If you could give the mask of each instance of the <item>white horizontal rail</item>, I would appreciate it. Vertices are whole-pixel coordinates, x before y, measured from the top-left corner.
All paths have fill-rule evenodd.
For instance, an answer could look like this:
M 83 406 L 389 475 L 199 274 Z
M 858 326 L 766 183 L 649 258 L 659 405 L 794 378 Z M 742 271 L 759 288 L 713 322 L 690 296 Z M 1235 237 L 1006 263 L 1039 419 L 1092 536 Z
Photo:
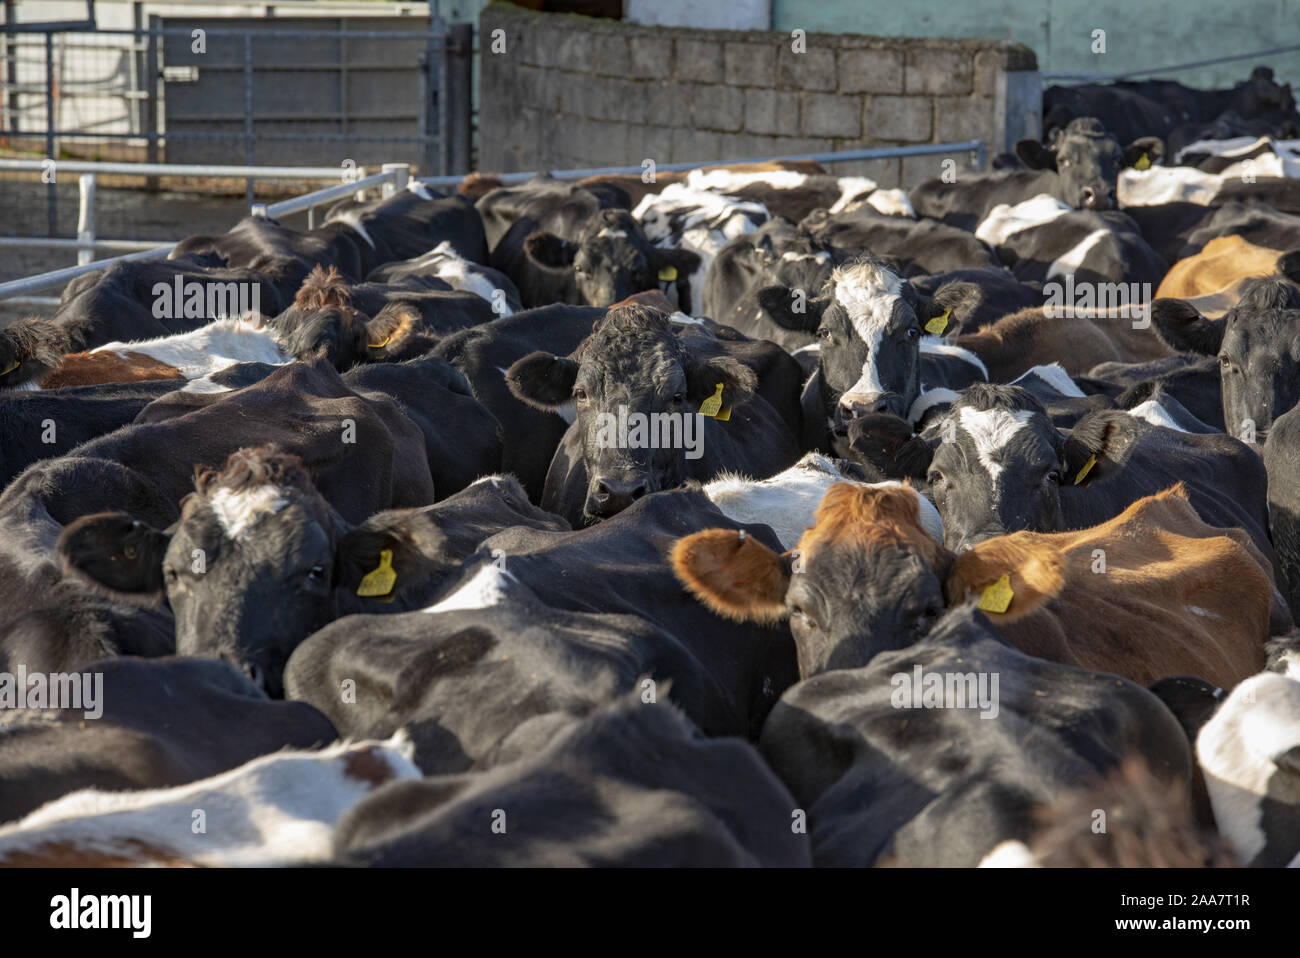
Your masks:
M 341 167 L 290 167 L 112 162 L 67 160 L 55 160 L 54 165 L 57 171 L 71 173 L 94 173 L 106 175 L 171 176 L 246 179 L 333 179 L 344 180 L 349 171 Z M 0 162 L 0 171 L 21 172 L 41 172 L 51 163 L 46 159 L 22 159 L 2 158 Z

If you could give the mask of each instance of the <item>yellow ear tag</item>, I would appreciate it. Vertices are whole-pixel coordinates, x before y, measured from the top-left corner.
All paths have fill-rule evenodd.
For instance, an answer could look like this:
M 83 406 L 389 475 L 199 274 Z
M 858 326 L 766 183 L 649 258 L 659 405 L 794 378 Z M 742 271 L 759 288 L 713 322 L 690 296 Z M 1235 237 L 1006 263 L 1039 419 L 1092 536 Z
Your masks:
M 392 334 L 391 334 L 380 343 L 369 344 L 369 348 L 374 349 L 380 349 L 386 347 L 392 339 Z
M 383 549 L 380 553 L 379 566 L 363 577 L 357 590 L 356 595 L 363 597 L 377 597 L 386 596 L 390 594 L 395 584 L 397 576 L 392 564 L 393 551 L 389 549 Z
M 16 360 L 10 365 L 2 371 L 0 371 L 0 376 L 5 375 L 9 373 L 18 368 L 19 365 L 21 365 L 21 361 Z
M 951 311 L 951 307 L 945 309 L 941 315 L 934 317 L 927 322 L 924 327 L 927 332 L 937 335 L 941 335 L 947 327 Z
M 1014 594 L 1010 585 L 1009 574 L 1004 574 L 995 582 L 984 590 L 978 604 L 979 609 L 986 612 L 1005 613 L 1011 604 Z
M 711 417 L 721 421 L 729 421 L 731 411 L 731 407 L 722 408 L 722 395 L 724 387 L 724 383 L 717 383 L 714 394 L 706 399 L 702 404 L 699 411 L 701 415 Z
M 1139 171 L 1145 171 L 1151 167 L 1151 163 L 1147 153 L 1144 152 L 1134 165 L 1134 168 Z
M 1096 464 L 1097 459 L 1094 454 L 1080 469 L 1075 478 L 1074 485 L 1078 485 L 1082 483 L 1091 470 Z
M 678 277 L 677 269 L 673 266 L 669 265 L 659 270 L 657 276 L 660 281 L 669 282 L 676 281 Z

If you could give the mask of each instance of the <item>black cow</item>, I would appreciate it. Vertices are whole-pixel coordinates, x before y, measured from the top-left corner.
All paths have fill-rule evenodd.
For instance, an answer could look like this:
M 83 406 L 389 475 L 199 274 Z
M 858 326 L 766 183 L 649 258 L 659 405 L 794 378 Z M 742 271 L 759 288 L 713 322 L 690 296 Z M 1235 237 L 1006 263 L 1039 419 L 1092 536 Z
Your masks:
M 930 300 L 929 312 L 937 317 L 947 311 L 947 321 L 942 331 L 945 336 L 958 335 L 975 331 L 1003 317 L 1024 309 L 1043 306 L 1044 297 L 1040 287 L 1022 282 L 1004 267 L 986 267 L 977 269 L 963 269 L 926 276 L 911 276 L 908 281 L 921 298 Z
M 1267 533 L 1266 478 L 1262 462 L 1249 446 L 1221 433 L 1191 434 L 1157 426 L 1119 410 L 1103 410 L 1083 416 L 1067 436 L 1053 426 L 1041 404 L 1021 387 L 980 384 L 970 387 L 922 437 L 909 441 L 924 461 L 923 445 L 933 450 L 926 476 L 931 497 L 943 516 L 945 545 L 958 552 L 990 537 L 1022 529 L 1044 532 L 1091 527 L 1111 518 L 1138 499 L 1183 481 L 1190 501 L 1204 522 L 1221 527 L 1241 527 L 1268 558 L 1273 556 Z
M 370 202 L 360 202 L 353 198 L 343 200 L 331 207 L 325 217 L 325 228 L 344 226 L 360 237 L 361 264 L 357 277 L 366 276 L 381 264 L 396 260 L 408 260 L 422 255 L 445 242 L 461 257 L 477 263 L 486 263 L 489 250 L 483 222 L 472 202 L 457 194 L 447 195 L 434 191 L 417 181 L 411 181 L 405 191 L 399 191 L 390 197 Z
M 114 341 L 125 342 L 162 337 L 193 330 L 223 315 L 239 315 L 243 306 L 273 316 L 293 295 L 283 296 L 274 282 L 257 270 L 240 265 L 218 268 L 204 268 L 188 257 L 166 261 L 120 261 L 77 277 L 65 287 L 53 320 L 68 337 L 67 351 L 88 350 Z M 180 284 L 183 300 L 176 302 L 175 291 Z
M 184 385 L 181 380 L 155 380 L 137 383 L 116 383 L 42 391 L 0 392 L 0 434 L 6 438 L 0 449 L 0 489 L 33 462 L 63 455 L 82 443 L 97 438 L 132 422 L 144 407 L 154 400 Z
M 809 233 L 819 242 L 836 248 L 850 257 L 863 253 L 895 262 L 904 276 L 911 276 L 999 266 L 999 262 L 994 252 L 964 228 L 930 219 L 916 221 L 882 213 L 866 205 L 840 213 L 832 214 L 819 210 L 800 222 L 799 227 Z
M 564 236 L 542 230 L 538 221 L 527 215 L 516 220 L 492 251 L 491 265 L 510 276 L 517 286 L 523 306 L 532 308 L 558 303 L 580 305 L 609 306 L 639 292 L 657 289 L 661 278 L 675 283 L 678 303 L 691 303 L 689 278 L 700 266 L 699 255 L 686 249 L 662 249 L 652 245 L 635 219 L 626 210 L 604 209 L 573 225 Z
M 484 772 L 428 778 L 386 786 L 352 808 L 335 826 L 334 849 L 340 863 L 399 866 L 755 866 L 797 867 L 810 864 L 807 835 L 792 826 L 793 805 L 790 796 L 749 744 L 732 739 L 707 739 L 669 704 L 647 705 L 629 697 L 581 721 L 571 721 L 553 732 L 543 748 L 519 749 L 520 761 Z M 483 817 L 486 810 L 499 810 L 500 829 Z
M 813 675 L 788 690 L 767 719 L 759 746 L 765 758 L 807 813 L 816 865 L 976 866 L 1004 842 L 1028 842 L 1037 830 L 1034 811 L 1088 785 L 1129 758 L 1140 758 L 1166 783 L 1187 794 L 1192 758 L 1181 726 L 1156 696 L 1127 680 L 1041 660 L 1009 647 L 980 613 L 969 606 L 953 609 L 926 637 L 908 647 L 871 656 L 867 646 L 841 667 Z M 981 681 L 999 683 L 989 709 L 972 693 L 963 707 L 926 707 L 920 686 L 905 696 L 903 685 L 934 678 L 965 691 Z
M 1119 170 L 1137 164 L 1144 155 L 1152 164 L 1165 153 L 1163 144 L 1156 137 L 1142 136 L 1121 149 L 1119 142 L 1095 117 L 1081 117 L 1072 120 L 1045 145 L 1036 140 L 1020 140 L 1014 150 L 1026 169 L 1001 171 L 961 176 L 955 183 L 938 178 L 929 180 L 912 190 L 909 195 L 916 213 L 972 232 L 998 204 L 1014 205 L 1040 194 L 1050 194 L 1074 209 L 1109 210 L 1115 206 Z
M 1263 445 L 1262 453 L 1268 476 L 1268 519 L 1275 551 L 1279 587 L 1286 597 L 1294 616 L 1300 615 L 1300 411 L 1293 409 L 1276 418 Z
M 171 658 L 158 660 L 120 659 L 96 663 L 93 673 L 103 714 L 87 722 L 83 709 L 7 711 L 0 723 L 0 822 L 12 821 L 63 795 L 86 787 L 112 792 L 171 787 L 216 775 L 263 755 L 285 748 L 310 748 L 334 741 L 338 735 L 328 719 L 305 702 L 272 702 L 239 671 L 226 664 L 206 660 Z
M 1157 332 L 1166 343 L 1181 352 L 1218 358 L 1220 368 L 1223 420 L 1229 430 L 1250 442 L 1264 442 L 1275 418 L 1296 406 L 1300 399 L 1300 287 L 1285 279 L 1260 278 L 1247 281 L 1239 302 L 1219 320 L 1205 319 L 1188 301 L 1166 298 L 1156 300 L 1152 306 L 1152 318 Z
M 1168 270 L 1168 265 L 1143 237 L 1135 222 L 1123 212 L 1079 210 L 1062 213 L 1047 222 L 996 236 L 995 251 L 1019 281 L 1032 283 L 1061 282 L 1063 277 L 1072 276 L 1075 284 L 1147 284 L 1148 291 L 1124 289 L 1127 296 L 1120 302 L 1136 307 L 1149 302 L 1151 294 Z
M 612 309 L 569 357 L 537 351 L 513 363 L 506 376 L 514 395 L 540 409 L 557 410 L 573 402 L 576 415 L 549 469 L 541 504 L 577 525 L 613 515 L 648 493 L 675 487 L 689 478 L 705 480 L 726 469 L 763 478 L 798 459 L 797 434 L 788 425 L 797 412 L 784 416 L 758 392 L 759 374 L 739 359 L 675 328 L 661 312 L 635 304 Z M 709 399 L 721 404 L 716 411 L 731 410 L 726 422 L 698 412 Z

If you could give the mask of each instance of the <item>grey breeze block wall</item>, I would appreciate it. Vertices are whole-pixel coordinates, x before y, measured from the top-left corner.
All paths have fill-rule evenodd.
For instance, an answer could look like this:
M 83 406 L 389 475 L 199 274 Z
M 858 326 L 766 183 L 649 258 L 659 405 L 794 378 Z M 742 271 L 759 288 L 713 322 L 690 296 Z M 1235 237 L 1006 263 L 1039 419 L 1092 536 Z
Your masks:
M 870 37 L 840 34 L 807 34 L 805 52 L 794 53 L 791 34 L 771 31 L 718 31 L 644 26 L 565 14 L 540 13 L 494 2 L 483 10 L 480 21 L 481 74 L 478 169 L 495 172 L 633 165 L 649 158 L 658 163 L 759 157 L 867 147 L 986 140 L 991 158 L 1023 136 L 1039 136 L 1040 88 L 1034 52 L 1022 44 L 991 40 Z M 941 155 L 839 163 L 836 173 L 868 175 L 885 187 L 910 186 L 940 173 Z M 505 52 L 494 52 L 494 38 L 505 40 Z

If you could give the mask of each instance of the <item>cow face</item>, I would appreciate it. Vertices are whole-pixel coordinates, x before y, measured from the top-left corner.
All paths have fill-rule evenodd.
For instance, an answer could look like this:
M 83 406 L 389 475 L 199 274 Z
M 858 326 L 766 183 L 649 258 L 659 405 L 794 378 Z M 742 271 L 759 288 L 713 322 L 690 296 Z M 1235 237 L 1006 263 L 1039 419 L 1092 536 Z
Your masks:
M 1251 436 L 1262 445 L 1274 420 L 1300 403 L 1300 289 L 1282 279 L 1259 279 L 1247 285 L 1239 302 L 1220 321 L 1205 319 L 1191 304 L 1183 300 L 1161 299 L 1154 302 L 1151 313 L 1160 337 L 1176 350 L 1218 357 L 1220 365 L 1221 391 L 1225 424 L 1232 435 Z
M 920 343 L 922 331 L 911 286 L 889 266 L 867 258 L 835 268 L 819 297 L 802 303 L 802 312 L 791 290 L 771 286 L 759 291 L 759 302 L 783 328 L 813 332 L 820 345 L 820 363 L 823 391 L 832 423 L 839 429 L 855 418 L 884 411 L 903 417 L 920 393 Z
M 741 532 L 720 529 L 697 533 L 678 541 L 670 557 L 676 574 L 685 586 L 718 614 L 743 621 L 776 622 L 787 618 L 796 645 L 800 677 L 807 678 L 825 670 L 862 667 L 881 651 L 905 647 L 922 638 L 945 608 L 943 584 L 953 557 L 921 527 L 917 493 L 904 487 L 865 487 L 842 483 L 831 487 L 817 510 L 816 524 L 804 533 L 795 549 L 780 556 Z
M 927 473 L 930 492 L 943 520 L 946 546 L 958 553 L 985 539 L 1016 530 L 1055 531 L 1063 526 L 1061 490 L 1066 472 L 1066 442 L 1036 400 L 1021 387 L 984 385 L 971 386 L 927 433 L 935 438 L 934 451 Z
M 1015 146 L 1016 157 L 1029 169 L 1054 170 L 1058 176 L 1058 195 L 1061 200 L 1076 209 L 1109 210 L 1115 208 L 1119 170 L 1137 163 L 1144 154 L 1152 164 L 1165 153 L 1163 142 L 1155 137 L 1140 138 L 1123 149 L 1096 118 L 1082 117 L 1073 120 L 1062 130 L 1055 131 L 1053 142 L 1047 146 L 1036 140 L 1021 140 Z
M 196 478 L 196 492 L 184 499 L 180 520 L 167 532 L 150 529 L 122 513 L 84 517 L 69 525 L 57 546 L 69 565 L 119 593 L 168 601 L 175 619 L 177 653 L 221 659 L 235 664 L 272 695 L 281 695 L 283 667 L 298 643 L 330 620 L 335 543 L 343 531 L 341 520 L 318 494 L 300 461 L 269 446 L 232 453 L 222 471 L 208 470 Z
M 675 270 L 680 294 L 686 279 L 699 265 L 698 255 L 685 250 L 663 250 L 653 247 L 646 238 L 640 226 L 626 210 L 601 210 L 583 229 L 575 242 L 566 241 L 550 233 L 535 232 L 525 239 L 524 249 L 529 265 L 554 279 L 562 279 L 560 286 L 569 292 L 564 301 L 595 306 L 611 306 L 635 293 L 657 288 L 659 273 L 671 267 Z
M 577 431 L 589 485 L 583 515 L 592 520 L 612 516 L 646 494 L 680 485 L 685 479 L 686 440 L 692 436 L 703 443 L 703 418 L 698 414 L 701 404 L 722 388 L 722 407 L 737 406 L 750 398 L 757 383 L 753 371 L 730 357 L 697 358 L 685 347 L 662 312 L 636 304 L 612 308 L 570 358 L 536 352 L 517 361 L 506 374 L 510 389 L 518 398 L 538 408 L 557 411 L 572 402 L 575 418 L 570 428 Z M 634 414 L 646 417 L 641 442 L 636 441 Z

